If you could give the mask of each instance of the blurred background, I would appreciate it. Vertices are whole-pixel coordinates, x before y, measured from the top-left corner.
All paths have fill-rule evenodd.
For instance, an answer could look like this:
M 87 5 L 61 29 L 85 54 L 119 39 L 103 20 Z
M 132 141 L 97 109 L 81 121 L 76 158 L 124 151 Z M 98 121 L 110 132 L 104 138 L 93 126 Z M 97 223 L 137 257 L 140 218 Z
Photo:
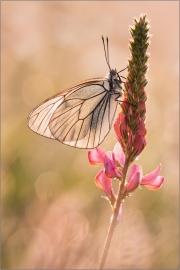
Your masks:
M 151 172 L 161 163 L 162 167 L 161 175 L 165 176 L 165 182 L 161 189 L 153 192 L 146 189 L 139 189 L 124 202 L 122 220 L 116 230 L 106 264 L 106 268 L 127 269 L 179 269 L 179 185 L 178 181 L 179 149 L 178 139 L 179 135 L 179 76 L 179 1 L 173 1 L 45 1 L 3 1 L 1 5 L 2 19 L 2 130 L 2 241 L 1 269 L 95 269 L 99 262 L 111 215 L 111 209 L 107 201 L 100 197 L 104 195 L 94 184 L 94 177 L 101 168 L 91 166 L 88 161 L 87 150 L 75 149 L 33 133 L 27 126 L 27 118 L 31 110 L 38 104 L 47 98 L 74 84 L 86 79 L 105 76 L 108 71 L 101 38 L 102 34 L 109 37 L 110 57 L 111 67 L 120 70 L 126 67 L 130 55 L 128 44 L 130 37 L 129 26 L 133 24 L 133 18 L 145 12 L 150 23 L 151 44 L 149 48 L 150 57 L 148 74 L 149 82 L 146 88 L 149 97 L 147 103 L 147 146 L 137 161 L 142 166 L 144 174 Z M 117 141 L 113 129 L 101 146 L 105 151 L 112 150 Z M 122 75 L 126 76 L 126 70 Z

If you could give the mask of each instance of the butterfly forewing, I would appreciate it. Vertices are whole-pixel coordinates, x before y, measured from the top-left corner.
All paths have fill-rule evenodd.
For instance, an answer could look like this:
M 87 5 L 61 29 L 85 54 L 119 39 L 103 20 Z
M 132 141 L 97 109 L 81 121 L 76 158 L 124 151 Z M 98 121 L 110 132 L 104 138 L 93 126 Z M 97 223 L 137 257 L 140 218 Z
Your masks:
M 35 132 L 43 136 L 53 139 L 55 139 L 51 132 L 49 128 L 49 122 L 52 116 L 52 115 L 60 104 L 63 102 L 64 98 L 65 97 L 59 96 L 61 97 L 56 97 L 51 99 L 44 103 L 43 103 L 33 110 L 30 114 L 28 118 L 28 126 Z
M 28 122 L 29 127 L 35 132 L 41 135 L 52 139 L 56 139 L 67 145 L 80 148 L 94 148 L 102 142 L 110 130 L 117 107 L 117 102 L 115 99 L 117 94 L 110 94 L 109 90 L 109 81 L 105 78 L 98 78 L 85 81 L 46 100 L 34 109 L 29 115 Z

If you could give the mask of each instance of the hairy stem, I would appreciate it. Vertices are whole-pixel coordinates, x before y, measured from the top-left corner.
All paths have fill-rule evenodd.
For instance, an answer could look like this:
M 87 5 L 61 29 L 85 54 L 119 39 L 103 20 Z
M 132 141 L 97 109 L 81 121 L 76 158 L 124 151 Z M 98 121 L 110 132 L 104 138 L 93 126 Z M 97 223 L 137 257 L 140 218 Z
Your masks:
M 105 264 L 110 246 L 115 229 L 117 222 L 118 215 L 120 210 L 120 206 L 122 202 L 123 195 L 123 191 L 126 177 L 128 168 L 130 164 L 129 159 L 130 158 L 127 158 L 122 173 L 122 180 L 119 185 L 119 187 L 117 199 L 113 215 L 112 216 L 109 228 L 106 239 L 102 255 L 100 263 L 98 269 L 103 269 Z

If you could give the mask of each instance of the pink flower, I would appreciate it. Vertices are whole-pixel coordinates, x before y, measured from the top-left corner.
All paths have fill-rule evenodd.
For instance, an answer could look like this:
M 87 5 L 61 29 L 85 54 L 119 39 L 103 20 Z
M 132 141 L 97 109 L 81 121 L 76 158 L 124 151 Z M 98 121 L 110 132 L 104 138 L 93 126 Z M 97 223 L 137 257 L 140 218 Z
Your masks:
M 120 133 L 123 138 L 123 139 L 127 139 L 128 137 L 128 130 L 127 121 L 127 117 L 125 116 L 121 119 L 120 126 Z
M 128 181 L 125 187 L 125 192 L 128 196 L 130 194 L 139 186 L 141 178 L 142 178 L 142 170 L 141 166 L 137 165 L 133 165 L 130 172 L 128 177 Z
M 122 112 L 120 112 L 124 115 L 128 115 L 128 118 L 130 116 L 131 118 L 131 113 L 129 116 L 129 109 L 131 105 L 126 102 L 128 102 L 127 98 L 123 98 L 125 99 L 122 101 L 126 101 L 121 104 Z
M 140 126 L 138 132 L 139 135 L 145 136 L 147 132 L 146 130 L 145 123 L 142 121 L 141 120 Z
M 129 135 L 126 146 L 126 150 L 128 153 L 132 151 L 133 143 L 133 134 L 131 130 L 130 129 Z
M 113 178 L 119 178 L 121 177 L 121 173 L 117 166 L 116 165 L 115 155 L 114 152 L 110 151 L 106 152 L 104 159 L 105 173 L 108 177 Z
M 124 193 L 126 197 L 128 195 L 130 194 L 140 185 L 142 185 L 151 190 L 155 190 L 159 189 L 162 185 L 164 181 L 164 177 L 160 176 L 159 175 L 161 168 L 161 163 L 158 168 L 154 171 L 144 176 L 142 174 L 142 169 L 140 165 L 133 165 L 129 174 L 127 183 L 124 189 Z
M 114 204 L 116 201 L 116 196 L 112 188 L 112 179 L 106 176 L 105 171 L 103 168 L 96 176 L 95 178 L 95 182 L 98 187 L 104 192 L 105 192 L 105 193 L 111 202 L 111 204 Z
M 119 114 L 114 124 L 114 128 L 117 138 L 120 143 L 121 140 L 120 127 L 121 117 L 122 113 L 119 113 Z
M 159 173 L 161 169 L 162 165 L 160 164 L 157 169 L 150 173 L 142 177 L 142 179 L 140 183 L 142 185 L 151 190 L 155 190 L 159 189 L 162 185 L 164 181 L 164 177 L 160 176 L 159 177 Z
M 113 151 L 115 155 L 116 162 L 118 162 L 122 168 L 123 166 L 124 168 L 125 159 L 125 155 L 119 143 L 115 143 L 117 144 L 115 145 Z
M 128 120 L 131 120 L 133 115 L 132 106 L 129 106 L 127 116 Z
M 146 109 L 145 102 L 141 101 L 139 103 L 139 112 L 141 117 L 143 117 L 145 115 L 146 111 Z
M 119 143 L 117 143 L 114 148 L 114 151 L 109 151 L 105 153 L 100 147 L 97 147 L 93 150 L 88 151 L 88 155 L 89 161 L 91 165 L 101 165 L 105 167 L 105 173 L 108 177 L 113 178 L 120 178 L 121 176 L 121 168 L 119 168 L 119 166 L 122 167 L 124 166 L 125 158 L 125 156 Z
M 139 127 L 142 121 L 141 122 L 141 118 L 138 111 L 135 116 L 133 128 L 133 132 L 136 133 L 139 129 Z
M 100 147 L 96 147 L 95 149 L 88 151 L 88 158 L 91 165 L 104 165 L 104 161 L 105 153 Z
M 113 152 L 109 151 L 105 153 L 100 147 L 96 147 L 95 149 L 88 152 L 89 162 L 93 165 L 101 165 L 105 167 L 105 169 L 100 171 L 96 178 L 95 182 L 107 195 L 110 199 L 112 197 L 111 193 L 113 192 L 111 178 L 121 178 L 122 174 L 122 170 L 124 166 L 125 160 L 125 155 L 119 143 L 115 144 Z M 152 172 L 144 176 L 143 177 L 142 169 L 140 165 L 133 165 L 130 171 L 124 191 L 126 196 L 134 192 L 136 188 L 140 185 L 144 186 L 151 190 L 155 190 L 159 189 L 162 185 L 164 181 L 164 177 L 160 176 L 159 175 L 162 165 L 161 167 L 161 163 L 158 168 Z M 146 142 L 144 137 L 136 133 L 135 137 L 135 141 L 134 150 L 136 155 L 141 152 Z M 109 188 L 108 190 L 107 185 Z M 102 185 L 103 182 L 103 187 Z
M 146 138 L 138 133 L 134 136 L 134 145 L 133 156 L 135 157 L 139 155 L 142 151 L 146 145 Z

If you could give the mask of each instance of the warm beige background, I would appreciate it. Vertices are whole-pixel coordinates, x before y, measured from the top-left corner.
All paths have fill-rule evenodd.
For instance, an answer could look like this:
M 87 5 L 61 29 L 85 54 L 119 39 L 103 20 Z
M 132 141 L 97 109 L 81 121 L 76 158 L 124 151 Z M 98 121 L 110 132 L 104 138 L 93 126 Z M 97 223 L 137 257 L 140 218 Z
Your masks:
M 126 66 L 130 53 L 128 49 L 129 25 L 133 25 L 133 18 L 145 12 L 150 21 L 152 38 L 149 50 L 151 56 L 149 61 L 150 67 L 148 74 L 149 82 L 146 88 L 149 98 L 147 104 L 147 146 L 137 162 L 142 165 L 145 174 L 153 170 L 162 162 L 162 174 L 165 178 L 165 183 L 159 191 L 138 190 L 123 204 L 123 218 L 115 233 L 106 266 L 107 268 L 130 269 L 179 269 L 178 246 L 179 240 L 178 222 L 179 218 L 178 167 L 179 162 L 178 143 L 179 120 L 178 116 L 179 58 L 179 3 L 174 1 L 101 1 L 97 2 L 79 1 L 67 2 L 49 1 L 2 1 L 1 5 L 2 9 L 2 168 L 2 207 L 3 211 L 2 224 L 2 268 L 42 269 L 97 268 L 111 213 L 110 205 L 101 197 L 102 192 L 95 187 L 93 180 L 100 168 L 90 166 L 87 157 L 87 151 L 70 148 L 55 141 L 38 136 L 27 128 L 26 119 L 33 107 L 50 96 L 82 80 L 106 75 L 108 69 L 105 61 L 101 35 L 108 36 L 110 41 L 110 61 L 112 68 L 122 69 Z M 112 150 L 116 141 L 113 130 L 102 145 L 104 150 Z

